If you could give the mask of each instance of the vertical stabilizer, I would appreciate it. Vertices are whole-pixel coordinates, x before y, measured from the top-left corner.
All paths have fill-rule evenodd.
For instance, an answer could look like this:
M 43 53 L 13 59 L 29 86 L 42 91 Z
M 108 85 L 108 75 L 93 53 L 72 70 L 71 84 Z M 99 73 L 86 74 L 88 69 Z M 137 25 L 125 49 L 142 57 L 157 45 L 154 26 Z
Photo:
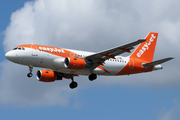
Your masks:
M 148 40 L 144 42 L 139 45 L 136 49 L 130 56 L 130 58 L 136 59 L 140 59 L 147 62 L 152 62 L 153 60 L 153 58 L 155 50 L 157 40 L 158 36 L 158 33 L 152 32 L 150 32 L 146 37 L 145 39 Z

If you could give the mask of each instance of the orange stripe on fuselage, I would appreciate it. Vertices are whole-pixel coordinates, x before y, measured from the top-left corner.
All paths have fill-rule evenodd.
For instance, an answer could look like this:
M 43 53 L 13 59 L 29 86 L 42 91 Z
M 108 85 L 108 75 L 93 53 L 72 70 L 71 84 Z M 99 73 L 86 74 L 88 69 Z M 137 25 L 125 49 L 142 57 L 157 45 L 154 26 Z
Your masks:
M 96 67 L 110 74 L 111 73 L 102 67 L 100 66 Z
M 29 48 L 41 51 L 43 52 L 47 52 L 47 53 L 63 57 L 65 58 L 66 57 L 82 57 L 82 56 L 75 53 L 67 50 L 65 49 L 54 47 L 47 46 L 37 45 L 31 44 L 27 44 L 25 45 L 21 45 L 16 47 L 16 48 L 20 47 Z

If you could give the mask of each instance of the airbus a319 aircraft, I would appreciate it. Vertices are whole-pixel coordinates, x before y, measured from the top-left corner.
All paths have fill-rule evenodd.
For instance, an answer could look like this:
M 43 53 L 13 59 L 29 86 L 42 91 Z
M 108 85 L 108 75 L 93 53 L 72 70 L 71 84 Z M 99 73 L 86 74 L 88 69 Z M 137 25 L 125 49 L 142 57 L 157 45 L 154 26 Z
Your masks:
M 34 75 L 32 73 L 33 67 L 45 68 L 47 70 L 37 70 L 37 80 L 44 82 L 53 82 L 56 80 L 62 80 L 63 78 L 67 79 L 71 79 L 73 81 L 69 85 L 71 89 L 75 88 L 79 85 L 74 80 L 74 76 L 84 75 L 88 75 L 91 82 L 96 79 L 98 75 L 113 76 L 134 74 L 152 71 L 162 69 L 161 64 L 174 58 L 169 57 L 161 60 L 153 61 L 153 59 L 156 43 L 158 37 L 158 33 L 150 32 L 144 39 L 140 39 L 134 42 L 120 46 L 100 52 L 96 53 L 68 49 L 39 45 L 31 44 L 21 45 L 16 47 L 12 50 L 6 53 L 5 56 L 8 60 L 18 64 L 25 65 L 29 67 L 30 73 L 27 74 L 28 77 L 32 77 Z M 138 44 L 140 45 L 135 49 L 133 53 L 126 57 L 116 56 L 126 52 L 131 53 L 130 49 L 131 50 Z

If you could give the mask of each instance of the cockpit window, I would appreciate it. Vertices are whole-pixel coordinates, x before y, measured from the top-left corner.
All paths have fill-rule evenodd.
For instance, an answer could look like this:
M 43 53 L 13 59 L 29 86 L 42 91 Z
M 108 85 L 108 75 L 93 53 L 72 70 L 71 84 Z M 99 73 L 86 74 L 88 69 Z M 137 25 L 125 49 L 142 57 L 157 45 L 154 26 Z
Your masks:
M 19 47 L 17 48 L 12 49 L 14 50 L 25 50 L 25 48 L 23 47 Z
M 18 49 L 16 48 L 12 49 L 14 50 Z

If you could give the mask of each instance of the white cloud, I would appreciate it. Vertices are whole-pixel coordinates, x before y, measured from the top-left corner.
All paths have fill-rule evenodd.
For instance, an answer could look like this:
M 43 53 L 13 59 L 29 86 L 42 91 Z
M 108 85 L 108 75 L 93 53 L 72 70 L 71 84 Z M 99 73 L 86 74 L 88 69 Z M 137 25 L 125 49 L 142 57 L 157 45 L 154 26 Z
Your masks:
M 144 37 L 151 31 L 160 32 L 155 55 L 155 59 L 162 59 L 160 58 L 171 56 L 177 58 L 164 65 L 165 66 L 163 70 L 145 74 L 131 76 L 111 77 L 100 77 L 96 84 L 101 84 L 117 83 L 126 86 L 137 86 L 160 87 L 164 86 L 171 87 L 178 86 L 180 85 L 178 72 L 180 67 L 178 63 L 180 57 L 177 52 L 178 48 L 180 47 L 179 40 L 180 23 L 179 20 L 180 18 L 178 14 L 180 1 L 175 0 L 171 1 L 153 0 L 144 1 L 140 0 L 135 1 L 131 0 L 125 1 L 114 0 L 116 1 L 102 0 L 37 0 L 33 2 L 26 2 L 24 7 L 14 12 L 11 17 L 11 21 L 5 32 L 4 47 L 5 51 L 12 49 L 17 45 L 31 43 L 68 48 L 93 51 L 99 51 L 130 42 Z M 28 68 L 24 67 L 8 62 L 2 62 L 1 65 L 2 71 L 0 80 L 1 84 L 0 99 L 1 103 L 25 106 L 33 106 L 40 105 L 38 106 L 51 105 L 68 105 L 71 97 L 77 95 L 67 87 L 70 81 L 61 81 L 47 84 L 33 80 L 36 78 L 29 80 L 25 77 L 28 72 Z M 84 82 L 79 78 L 75 78 L 80 80 L 81 86 L 87 86 L 88 80 Z
M 1 73 L 1 79 L 0 84 L 1 82 L 0 93 L 0 97 L 1 95 L 0 102 L 2 103 L 9 106 L 10 105 L 16 107 L 21 107 L 32 106 L 30 107 L 39 106 L 58 105 L 65 106 L 63 105 L 68 105 L 69 101 L 70 98 L 74 96 L 75 92 L 71 93 L 72 91 L 67 87 L 69 82 L 71 81 L 59 81 L 51 83 L 46 83 L 40 82 L 36 80 L 35 75 L 31 78 L 27 78 L 26 74 L 30 71 L 26 70 L 26 67 L 17 65 L 18 64 L 12 64 L 6 61 L 1 63 L 1 67 L 3 70 Z
M 173 107 L 168 110 L 162 109 L 157 118 L 157 120 L 179 120 L 179 116 L 180 118 L 179 114 L 180 110 L 180 106 L 177 106 Z

